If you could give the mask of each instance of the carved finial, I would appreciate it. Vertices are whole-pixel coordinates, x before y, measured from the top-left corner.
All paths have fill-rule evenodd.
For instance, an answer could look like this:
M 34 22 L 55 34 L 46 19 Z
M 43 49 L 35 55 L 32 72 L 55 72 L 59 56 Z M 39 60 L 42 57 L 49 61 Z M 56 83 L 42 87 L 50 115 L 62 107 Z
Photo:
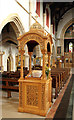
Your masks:
M 38 15 L 35 16 L 36 22 L 37 22 Z

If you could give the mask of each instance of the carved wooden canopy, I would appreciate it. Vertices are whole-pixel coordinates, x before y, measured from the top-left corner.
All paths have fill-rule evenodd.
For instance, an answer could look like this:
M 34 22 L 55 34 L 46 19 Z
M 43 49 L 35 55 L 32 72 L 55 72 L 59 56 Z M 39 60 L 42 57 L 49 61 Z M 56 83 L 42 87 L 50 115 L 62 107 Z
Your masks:
M 47 52 L 48 51 L 49 52 L 50 51 L 51 53 L 51 50 L 52 38 L 50 34 L 46 35 L 44 31 L 44 30 L 40 24 L 36 22 L 36 23 L 33 24 L 30 29 L 29 32 L 27 32 L 21 36 L 17 39 L 19 42 L 19 50 L 24 50 L 24 47 L 26 43 L 28 47 L 28 51 L 31 52 L 33 52 L 33 48 L 37 45 L 39 44 L 42 52 L 43 50 Z

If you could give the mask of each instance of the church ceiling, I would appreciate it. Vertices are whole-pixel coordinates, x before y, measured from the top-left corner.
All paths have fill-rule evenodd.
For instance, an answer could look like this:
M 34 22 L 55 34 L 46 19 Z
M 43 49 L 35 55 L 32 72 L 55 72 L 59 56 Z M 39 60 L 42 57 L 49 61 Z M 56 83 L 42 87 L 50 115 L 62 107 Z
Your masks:
M 51 11 L 51 22 L 53 23 L 54 18 L 55 16 L 55 20 L 56 26 L 57 26 L 59 21 L 64 18 L 61 17 L 69 10 L 74 7 L 74 2 L 44 2 L 43 5 L 44 6 L 43 9 L 44 9 L 43 12 L 45 12 L 46 5 L 48 5 L 50 7 Z M 57 29 L 57 27 L 55 28 Z M 73 13 L 72 12 L 72 14 L 73 14 Z

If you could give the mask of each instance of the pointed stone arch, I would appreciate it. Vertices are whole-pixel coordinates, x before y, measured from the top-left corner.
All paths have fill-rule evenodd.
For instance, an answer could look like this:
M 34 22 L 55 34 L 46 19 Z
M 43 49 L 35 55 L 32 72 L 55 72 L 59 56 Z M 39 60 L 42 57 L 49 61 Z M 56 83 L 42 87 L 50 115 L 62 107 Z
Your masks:
M 72 19 L 68 22 L 66 22 L 68 23 L 64 25 L 66 26 L 64 26 L 60 35 L 60 40 L 61 46 L 62 50 L 61 48 L 61 54 L 64 55 L 64 36 L 67 29 L 73 22 L 74 24 L 74 18 Z
M 7 59 L 7 70 L 8 72 L 13 71 L 13 58 L 10 54 Z
M 14 29 L 16 33 L 18 33 L 17 30 L 19 31 L 19 34 L 24 34 L 25 31 L 23 25 L 22 25 L 20 17 L 19 18 L 18 14 L 14 13 L 9 15 L 8 15 L 6 19 L 3 19 L 5 20 L 1 23 L 0 28 L 0 33 L 1 33 L 3 28 L 6 24 L 10 22 L 13 27 L 13 29 Z M 16 26 L 17 29 L 15 29 L 15 24 Z M 17 35 L 17 37 L 18 37 L 18 36 Z
M 63 39 L 66 31 L 69 26 L 73 23 L 74 23 L 74 18 L 72 19 L 68 22 L 67 21 L 67 25 L 66 23 L 62 30 L 60 37 L 62 39 Z

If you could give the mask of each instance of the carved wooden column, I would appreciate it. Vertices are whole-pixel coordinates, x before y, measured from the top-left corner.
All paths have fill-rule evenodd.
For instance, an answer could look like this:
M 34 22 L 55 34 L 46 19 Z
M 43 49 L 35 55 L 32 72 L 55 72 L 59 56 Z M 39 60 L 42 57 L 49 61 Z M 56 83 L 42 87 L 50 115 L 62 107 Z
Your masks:
M 25 51 L 26 50 L 19 50 L 19 52 L 21 55 L 21 75 L 20 79 L 24 79 L 23 76 L 23 55 Z
M 45 55 L 46 51 L 44 50 L 42 50 L 43 58 L 43 67 L 42 70 L 43 78 L 44 80 L 46 76 L 45 71 Z
M 64 67 L 66 67 L 66 59 L 64 59 Z
M 29 73 L 32 71 L 31 66 L 31 57 L 33 53 L 34 52 L 28 52 L 29 56 Z
M 50 69 L 50 57 L 51 53 L 49 51 L 48 53 L 48 66 Z M 49 70 L 49 78 L 51 74 L 51 73 Z
M 68 58 L 68 69 L 70 66 L 70 58 Z
M 50 57 L 51 53 L 50 52 L 46 53 L 48 54 L 48 67 L 50 67 Z
M 55 66 L 55 59 L 53 58 L 52 62 L 52 66 Z
M 45 29 L 46 23 L 46 21 L 45 23 L 46 19 L 46 15 L 47 14 L 43 13 L 43 26 Z

